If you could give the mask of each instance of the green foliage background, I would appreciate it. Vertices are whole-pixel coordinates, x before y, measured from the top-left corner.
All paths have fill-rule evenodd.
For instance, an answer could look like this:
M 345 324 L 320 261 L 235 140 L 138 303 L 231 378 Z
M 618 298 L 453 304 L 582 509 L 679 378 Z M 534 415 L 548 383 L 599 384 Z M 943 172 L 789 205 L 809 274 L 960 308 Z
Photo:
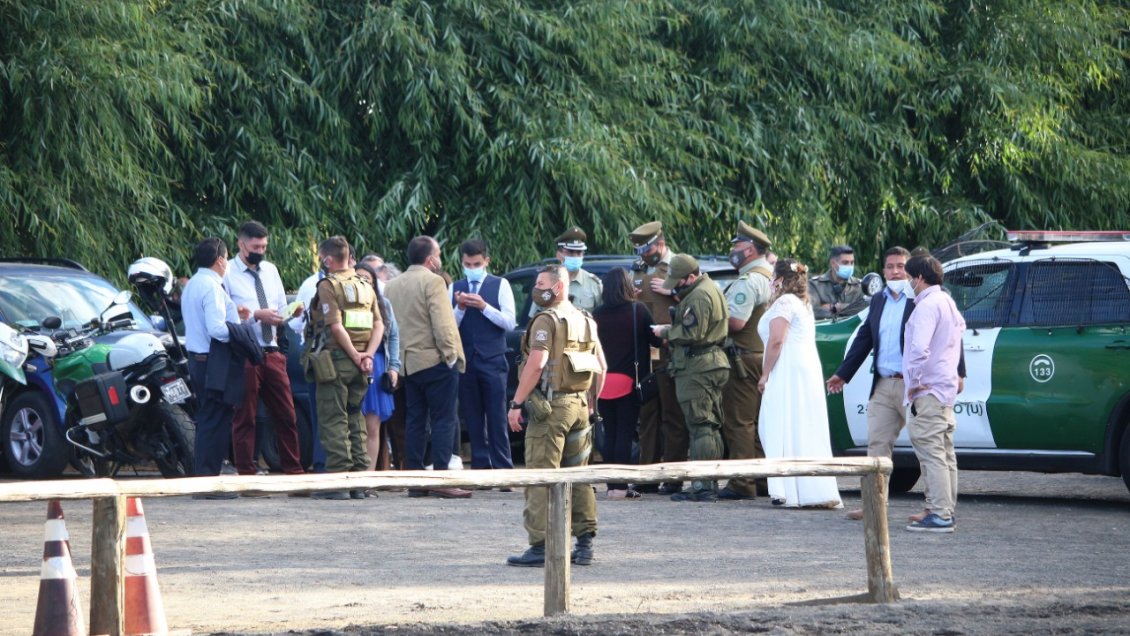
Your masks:
M 256 218 L 272 228 L 270 255 L 292 287 L 314 268 L 312 248 L 320 238 L 341 232 L 363 252 L 376 251 L 401 262 L 407 239 L 424 232 L 445 241 L 445 257 L 454 265 L 458 242 L 474 234 L 489 239 L 497 271 L 552 254 L 552 238 L 568 224 L 586 228 L 594 252 L 628 252 L 627 233 L 641 222 L 661 218 L 677 250 L 723 253 L 738 218 L 766 228 L 780 252 L 822 266 L 828 244 L 851 241 L 868 269 L 890 243 L 938 245 L 988 220 L 1016 229 L 1130 229 L 1128 30 L 1126 3 L 1079 0 L 904 1 L 830 0 L 468 0 L 424 1 L 286 0 L 0 0 L 0 254 L 73 257 L 121 283 L 126 265 L 141 254 L 162 257 L 186 275 L 193 243 L 208 235 L 225 236 L 234 249 L 234 230 L 244 219 Z

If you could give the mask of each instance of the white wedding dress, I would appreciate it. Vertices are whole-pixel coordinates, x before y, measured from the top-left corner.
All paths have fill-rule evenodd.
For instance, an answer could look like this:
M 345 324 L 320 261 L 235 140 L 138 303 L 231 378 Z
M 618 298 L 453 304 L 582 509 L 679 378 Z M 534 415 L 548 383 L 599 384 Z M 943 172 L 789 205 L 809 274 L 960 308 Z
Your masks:
M 767 458 L 832 458 L 832 453 L 822 370 L 816 347 L 813 311 L 809 304 L 792 294 L 784 294 L 772 304 L 759 321 L 758 332 L 763 341 L 768 344 L 771 321 L 780 317 L 789 321 L 789 329 L 779 357 L 767 379 L 760 410 L 759 435 Z M 786 506 L 842 507 L 835 476 L 808 477 L 770 477 L 767 482 L 771 499 L 783 499 Z

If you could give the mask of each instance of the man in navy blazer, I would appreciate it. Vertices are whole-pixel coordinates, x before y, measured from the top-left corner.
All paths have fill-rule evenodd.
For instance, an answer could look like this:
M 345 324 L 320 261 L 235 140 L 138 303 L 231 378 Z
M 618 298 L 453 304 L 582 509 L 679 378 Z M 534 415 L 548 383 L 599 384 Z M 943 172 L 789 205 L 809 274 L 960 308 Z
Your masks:
M 891 457 L 895 441 L 906 422 L 904 399 L 905 390 L 902 369 L 903 334 L 905 325 L 914 308 L 905 268 L 911 252 L 897 245 L 885 251 L 883 273 L 887 285 L 885 289 L 871 298 L 866 324 L 860 330 L 835 374 L 827 380 L 826 387 L 829 393 L 840 393 L 872 351 L 875 355 L 872 369 L 873 379 L 867 410 L 868 432 L 868 457 Z M 846 513 L 849 518 L 862 520 L 862 510 L 853 510 Z M 964 360 L 962 356 L 958 370 L 961 384 L 965 375 Z

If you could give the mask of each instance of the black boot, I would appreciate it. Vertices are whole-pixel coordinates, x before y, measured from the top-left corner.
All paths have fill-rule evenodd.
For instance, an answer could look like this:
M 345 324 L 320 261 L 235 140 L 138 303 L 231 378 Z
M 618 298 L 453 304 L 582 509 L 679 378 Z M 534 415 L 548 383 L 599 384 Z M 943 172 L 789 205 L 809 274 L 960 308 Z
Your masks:
M 573 564 L 586 566 L 591 564 L 594 556 L 593 541 L 593 533 L 586 533 L 577 537 L 574 549 L 571 554 L 571 560 Z
M 545 549 L 544 544 L 532 546 L 520 555 L 511 556 L 507 558 L 507 564 L 512 566 L 525 567 L 544 567 L 545 557 Z

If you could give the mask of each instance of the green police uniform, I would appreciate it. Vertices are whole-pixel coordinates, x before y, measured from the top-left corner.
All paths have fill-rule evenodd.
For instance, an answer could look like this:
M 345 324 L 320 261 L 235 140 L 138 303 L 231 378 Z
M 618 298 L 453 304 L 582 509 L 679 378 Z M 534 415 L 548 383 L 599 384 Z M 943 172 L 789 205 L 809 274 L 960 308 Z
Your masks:
M 333 380 L 318 383 L 315 398 L 319 427 L 319 438 L 326 452 L 326 472 L 367 471 L 366 429 L 361 412 L 361 404 L 368 387 L 368 378 L 340 347 L 329 331 L 330 325 L 342 323 L 358 352 L 366 349 L 374 329 L 382 323 L 375 293 L 370 284 L 359 277 L 351 269 L 334 272 L 318 283 L 317 290 L 310 309 L 310 326 L 322 335 L 307 339 L 307 347 L 324 347 L 331 355 L 336 376 Z
M 674 379 L 667 370 L 670 358 L 669 348 L 652 349 L 652 371 L 656 373 L 659 397 L 641 405 L 639 431 L 640 465 L 662 462 L 681 462 L 687 460 L 689 440 L 687 426 L 678 402 Z M 671 324 L 671 310 L 677 303 L 674 296 L 655 292 L 651 287 L 652 279 L 666 280 L 673 254 L 668 248 L 654 264 L 646 263 L 642 257 L 635 262 L 630 273 L 639 301 L 647 306 L 654 323 L 660 325 Z M 638 254 L 648 251 L 652 243 L 660 237 L 662 229 L 661 223 L 657 221 L 641 225 L 628 236 Z
M 764 345 L 757 331 L 758 322 L 768 306 L 771 294 L 770 283 L 773 271 L 764 258 L 759 258 L 739 268 L 740 276 L 728 286 L 725 293 L 730 317 L 746 320 L 745 326 L 730 336 L 726 349 L 731 362 L 729 378 L 722 392 L 723 422 L 723 435 L 730 459 L 764 458 L 757 427 L 762 395 L 757 386 L 761 377 Z M 729 489 L 739 494 L 752 497 L 756 495 L 756 481 L 752 479 L 734 478 L 727 483 Z
M 847 282 L 841 282 L 834 277 L 832 270 L 828 270 L 825 274 L 809 279 L 809 294 L 814 313 L 814 318 L 818 320 L 830 318 L 837 316 L 848 316 L 857 313 L 867 306 L 867 302 L 864 297 L 860 279 L 853 276 Z M 822 304 L 840 303 L 845 306 L 842 311 L 835 313 L 821 307 Z
M 541 311 L 531 321 L 522 343 L 523 367 L 531 350 L 546 350 L 548 357 L 538 389 L 526 399 L 529 421 L 525 436 L 525 463 L 527 468 L 554 468 L 587 465 L 592 449 L 592 432 L 589 420 L 587 392 L 599 367 L 597 355 L 600 347 L 595 322 L 588 316 L 566 302 Z M 527 487 L 525 491 L 524 524 L 531 547 L 543 545 L 545 541 L 547 509 L 547 492 L 545 487 Z M 572 487 L 571 527 L 573 536 L 596 533 L 597 520 L 595 495 L 590 484 L 577 484 Z
M 672 348 L 670 370 L 675 379 L 677 397 L 685 418 L 690 436 L 689 453 L 691 460 L 717 460 L 723 456 L 721 391 L 729 376 L 729 363 L 721 346 L 726 338 L 729 318 L 724 296 L 715 283 L 704 273 L 687 289 L 679 290 L 680 300 L 667 338 Z M 670 274 L 664 286 L 671 286 L 699 267 L 692 257 L 680 254 L 673 259 Z M 696 480 L 693 484 L 693 493 L 717 490 L 714 480 Z

